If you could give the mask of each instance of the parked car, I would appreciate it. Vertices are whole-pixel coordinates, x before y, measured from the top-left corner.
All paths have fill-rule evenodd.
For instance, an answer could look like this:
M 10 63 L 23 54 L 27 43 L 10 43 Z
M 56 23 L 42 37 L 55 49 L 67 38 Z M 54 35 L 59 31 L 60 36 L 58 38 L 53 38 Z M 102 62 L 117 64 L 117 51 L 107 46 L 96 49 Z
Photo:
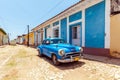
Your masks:
M 65 42 L 63 39 L 55 38 L 49 38 L 51 39 L 47 39 L 43 40 L 42 44 L 37 47 L 38 53 L 39 51 L 39 55 L 41 58 L 44 54 L 45 55 L 51 58 L 53 62 L 54 65 L 59 65 L 61 63 L 65 63 L 70 62 L 79 61 L 80 58 L 83 57 L 83 51 L 82 47 L 76 46 L 66 43 Z

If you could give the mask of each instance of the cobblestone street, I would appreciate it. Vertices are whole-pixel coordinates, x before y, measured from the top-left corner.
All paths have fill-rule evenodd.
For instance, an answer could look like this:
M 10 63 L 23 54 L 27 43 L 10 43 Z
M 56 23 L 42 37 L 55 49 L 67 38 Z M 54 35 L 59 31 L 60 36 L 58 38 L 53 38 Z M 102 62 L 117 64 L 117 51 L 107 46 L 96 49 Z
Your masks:
M 38 56 L 38 53 L 36 49 L 20 45 L 16 45 L 18 46 L 4 46 L 0 47 L 0 80 L 120 80 L 120 60 L 118 59 L 113 59 L 105 57 L 101 57 L 88 55 L 83 56 L 86 58 L 80 60 L 79 62 L 70 63 L 62 64 L 59 66 L 54 66 L 52 63 L 51 59 L 49 59 L 46 57 L 45 56 L 41 58 L 41 57 Z

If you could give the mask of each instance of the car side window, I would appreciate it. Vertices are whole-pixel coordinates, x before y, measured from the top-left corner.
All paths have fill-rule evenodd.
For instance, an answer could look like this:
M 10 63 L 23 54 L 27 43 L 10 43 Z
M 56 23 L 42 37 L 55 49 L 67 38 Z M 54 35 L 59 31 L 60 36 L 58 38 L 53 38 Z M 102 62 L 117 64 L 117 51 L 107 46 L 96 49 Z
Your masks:
M 45 44 L 45 40 L 41 43 L 44 45 Z

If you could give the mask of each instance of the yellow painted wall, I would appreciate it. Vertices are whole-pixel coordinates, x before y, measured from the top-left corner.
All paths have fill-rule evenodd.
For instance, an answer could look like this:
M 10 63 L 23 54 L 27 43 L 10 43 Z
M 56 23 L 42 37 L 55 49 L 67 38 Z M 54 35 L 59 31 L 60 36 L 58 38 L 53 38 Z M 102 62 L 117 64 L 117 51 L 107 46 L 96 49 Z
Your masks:
M 111 55 L 116 57 L 119 58 L 120 58 L 120 14 L 116 14 L 118 15 L 113 15 L 111 16 L 111 20 L 110 33 L 110 51 Z
M 3 34 L 0 30 L 0 45 L 2 45 L 2 36 Z
M 23 36 L 24 39 L 23 44 L 26 45 L 27 45 L 27 35 Z
M 29 34 L 29 41 L 30 45 L 34 45 L 34 34 L 35 33 L 31 32 Z
M 5 34 L 4 33 L 0 31 L 0 45 L 2 45 L 2 39 L 4 35 L 5 37 Z
M 29 34 L 29 43 L 30 45 L 34 45 L 34 34 L 35 33 L 31 32 Z M 25 40 L 25 45 L 27 45 L 28 39 L 28 34 L 24 36 Z

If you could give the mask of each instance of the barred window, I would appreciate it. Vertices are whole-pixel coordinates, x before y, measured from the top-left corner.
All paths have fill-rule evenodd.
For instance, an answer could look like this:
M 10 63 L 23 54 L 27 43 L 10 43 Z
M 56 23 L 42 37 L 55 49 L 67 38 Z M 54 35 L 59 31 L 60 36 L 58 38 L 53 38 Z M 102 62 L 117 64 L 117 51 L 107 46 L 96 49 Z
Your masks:
M 59 36 L 59 28 L 55 28 L 57 29 L 54 29 L 54 37 L 58 38 Z
M 73 31 L 72 29 L 73 32 L 72 37 L 73 39 L 77 39 L 77 27 L 73 27 Z

